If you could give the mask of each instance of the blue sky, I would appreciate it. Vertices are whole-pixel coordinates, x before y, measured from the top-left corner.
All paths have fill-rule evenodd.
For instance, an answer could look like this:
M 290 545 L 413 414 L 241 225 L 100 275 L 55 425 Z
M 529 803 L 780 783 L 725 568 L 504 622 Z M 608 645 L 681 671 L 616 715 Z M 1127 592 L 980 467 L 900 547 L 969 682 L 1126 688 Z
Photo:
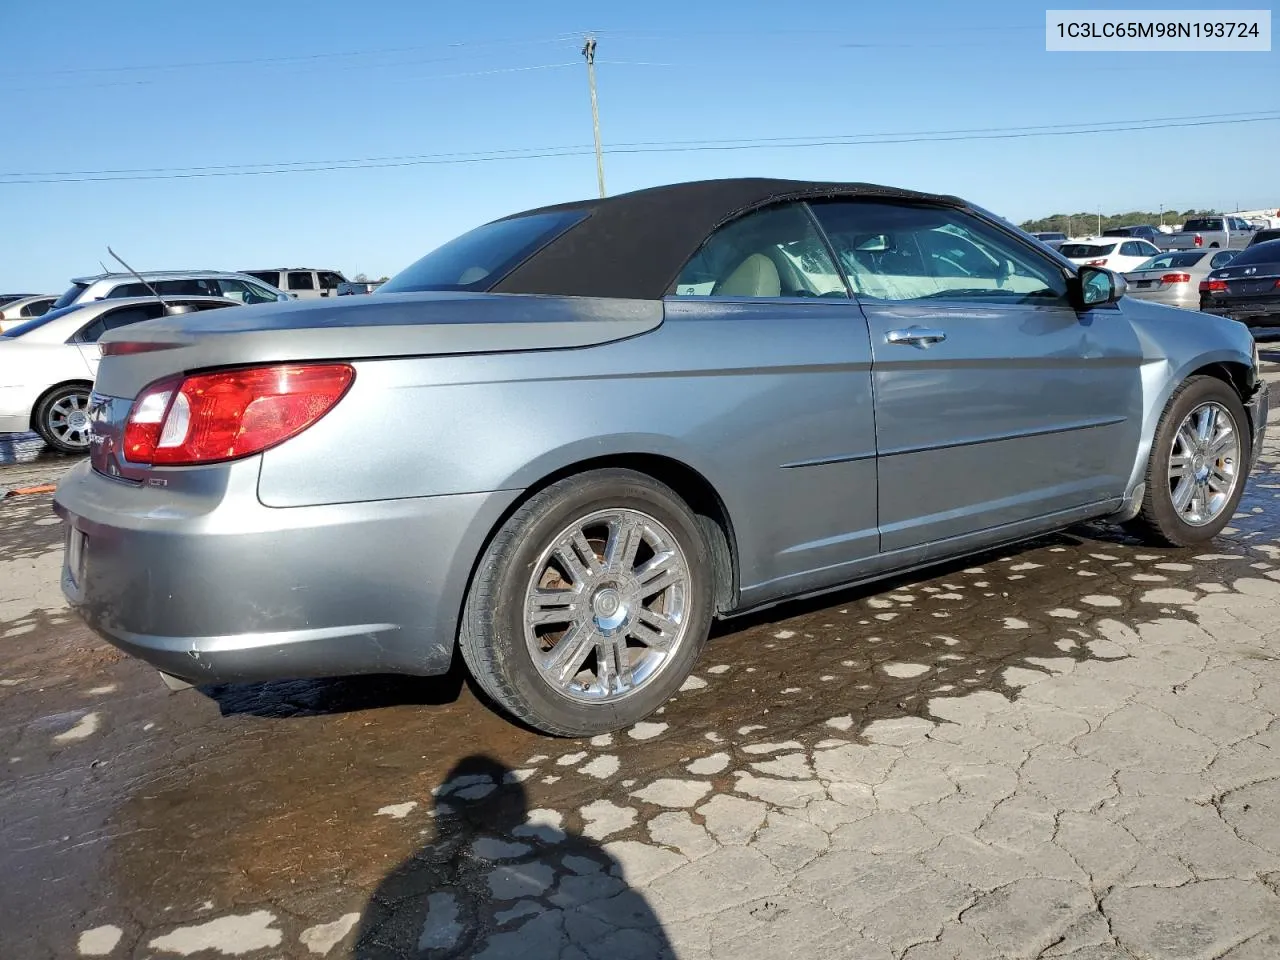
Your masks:
M 530 3 L 285 0 L 196 4 L 135 0 L 114 4 L 67 0 L 54 4 L 0 3 L 0 36 L 6 36 L 0 103 L 0 289 L 64 289 L 70 276 L 98 271 L 108 242 L 138 268 L 307 266 L 392 274 L 438 244 L 484 220 L 532 206 L 596 193 L 586 73 L 579 54 L 583 31 L 598 31 L 598 83 L 609 192 L 679 180 L 742 174 L 871 181 L 961 194 L 1014 220 L 1062 211 L 1280 205 L 1280 121 L 1013 139 L 628 153 L 621 144 L 701 140 L 753 140 L 1083 124 L 1280 110 L 1280 53 L 1046 53 L 1043 6 L 1006 0 L 972 3 L 737 0 Z M 379 160 L 381 167 L 282 174 L 20 184 L 21 174 L 299 163 L 390 157 L 433 161 Z M 540 148 L 579 148 L 572 156 L 444 164 L 454 156 Z M 1249 6 L 1200 0 L 1198 8 Z

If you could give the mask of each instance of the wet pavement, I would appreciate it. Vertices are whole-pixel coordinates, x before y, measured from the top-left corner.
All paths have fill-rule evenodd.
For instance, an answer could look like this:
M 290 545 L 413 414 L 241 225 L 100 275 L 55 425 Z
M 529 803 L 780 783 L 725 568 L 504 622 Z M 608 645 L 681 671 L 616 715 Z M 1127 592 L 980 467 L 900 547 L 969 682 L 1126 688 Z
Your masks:
M 835 957 L 907 960 L 1008 957 L 1257 959 L 1280 957 L 1280 443 L 1272 440 L 1228 534 L 1202 550 L 1146 549 L 1113 530 L 1088 527 L 908 578 L 722 625 L 683 691 L 645 725 L 592 741 L 550 740 L 510 724 L 481 705 L 460 675 L 433 680 L 369 678 L 167 691 L 155 673 L 98 640 L 65 611 L 57 585 L 62 531 L 44 494 L 0 500 L 0 957 L 521 957 Z

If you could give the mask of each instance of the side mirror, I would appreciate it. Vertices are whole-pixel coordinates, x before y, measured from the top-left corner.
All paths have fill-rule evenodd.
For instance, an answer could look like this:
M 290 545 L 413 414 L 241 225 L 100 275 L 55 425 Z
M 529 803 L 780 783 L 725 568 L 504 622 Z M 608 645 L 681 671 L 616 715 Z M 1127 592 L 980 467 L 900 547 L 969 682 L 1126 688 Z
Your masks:
M 1123 276 L 1103 268 L 1087 266 L 1082 266 L 1079 270 L 1077 280 L 1079 288 L 1081 306 L 1085 309 L 1116 302 L 1127 293 L 1127 282 Z
M 291 295 L 282 292 L 278 294 L 276 298 L 277 302 L 288 302 L 292 299 Z

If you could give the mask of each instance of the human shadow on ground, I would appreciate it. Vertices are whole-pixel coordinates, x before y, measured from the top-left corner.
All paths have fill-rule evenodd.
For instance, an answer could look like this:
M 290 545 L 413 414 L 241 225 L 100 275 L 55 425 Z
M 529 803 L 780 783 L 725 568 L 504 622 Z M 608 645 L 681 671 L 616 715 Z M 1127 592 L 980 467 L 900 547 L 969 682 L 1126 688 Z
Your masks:
M 594 841 L 562 832 L 558 813 L 529 810 L 525 788 L 505 765 L 484 754 L 472 754 L 456 763 L 436 792 L 433 810 L 434 839 L 391 871 L 377 887 L 365 909 L 352 956 L 358 960 L 472 957 L 488 960 L 558 958 L 564 955 L 623 957 L 633 960 L 664 960 L 676 956 L 657 917 L 643 895 L 628 886 L 619 863 Z

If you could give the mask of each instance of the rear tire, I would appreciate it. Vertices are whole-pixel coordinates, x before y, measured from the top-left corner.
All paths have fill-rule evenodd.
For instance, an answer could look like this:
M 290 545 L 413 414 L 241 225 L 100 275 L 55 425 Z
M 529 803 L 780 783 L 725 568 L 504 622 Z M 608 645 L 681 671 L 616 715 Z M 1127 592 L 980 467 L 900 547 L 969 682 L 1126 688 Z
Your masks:
M 533 495 L 498 531 L 479 562 L 464 609 L 458 638 L 462 656 L 478 686 L 506 712 L 534 728 L 558 736 L 589 736 L 629 727 L 657 710 L 685 682 L 708 636 L 713 606 L 712 557 L 696 517 L 673 490 L 644 474 L 624 469 L 600 469 L 562 480 Z
M 33 426 L 47 445 L 62 453 L 79 454 L 86 453 L 89 448 L 89 428 L 88 409 L 91 387 L 81 384 L 68 384 L 51 391 L 38 402 L 33 415 Z
M 1144 500 L 1138 517 L 1128 525 L 1132 531 L 1148 542 L 1159 545 L 1190 546 L 1212 539 L 1229 523 L 1237 507 L 1247 480 L 1251 454 L 1251 435 L 1247 414 L 1233 387 L 1211 376 L 1194 376 L 1182 383 L 1170 398 L 1156 431 L 1146 471 Z

